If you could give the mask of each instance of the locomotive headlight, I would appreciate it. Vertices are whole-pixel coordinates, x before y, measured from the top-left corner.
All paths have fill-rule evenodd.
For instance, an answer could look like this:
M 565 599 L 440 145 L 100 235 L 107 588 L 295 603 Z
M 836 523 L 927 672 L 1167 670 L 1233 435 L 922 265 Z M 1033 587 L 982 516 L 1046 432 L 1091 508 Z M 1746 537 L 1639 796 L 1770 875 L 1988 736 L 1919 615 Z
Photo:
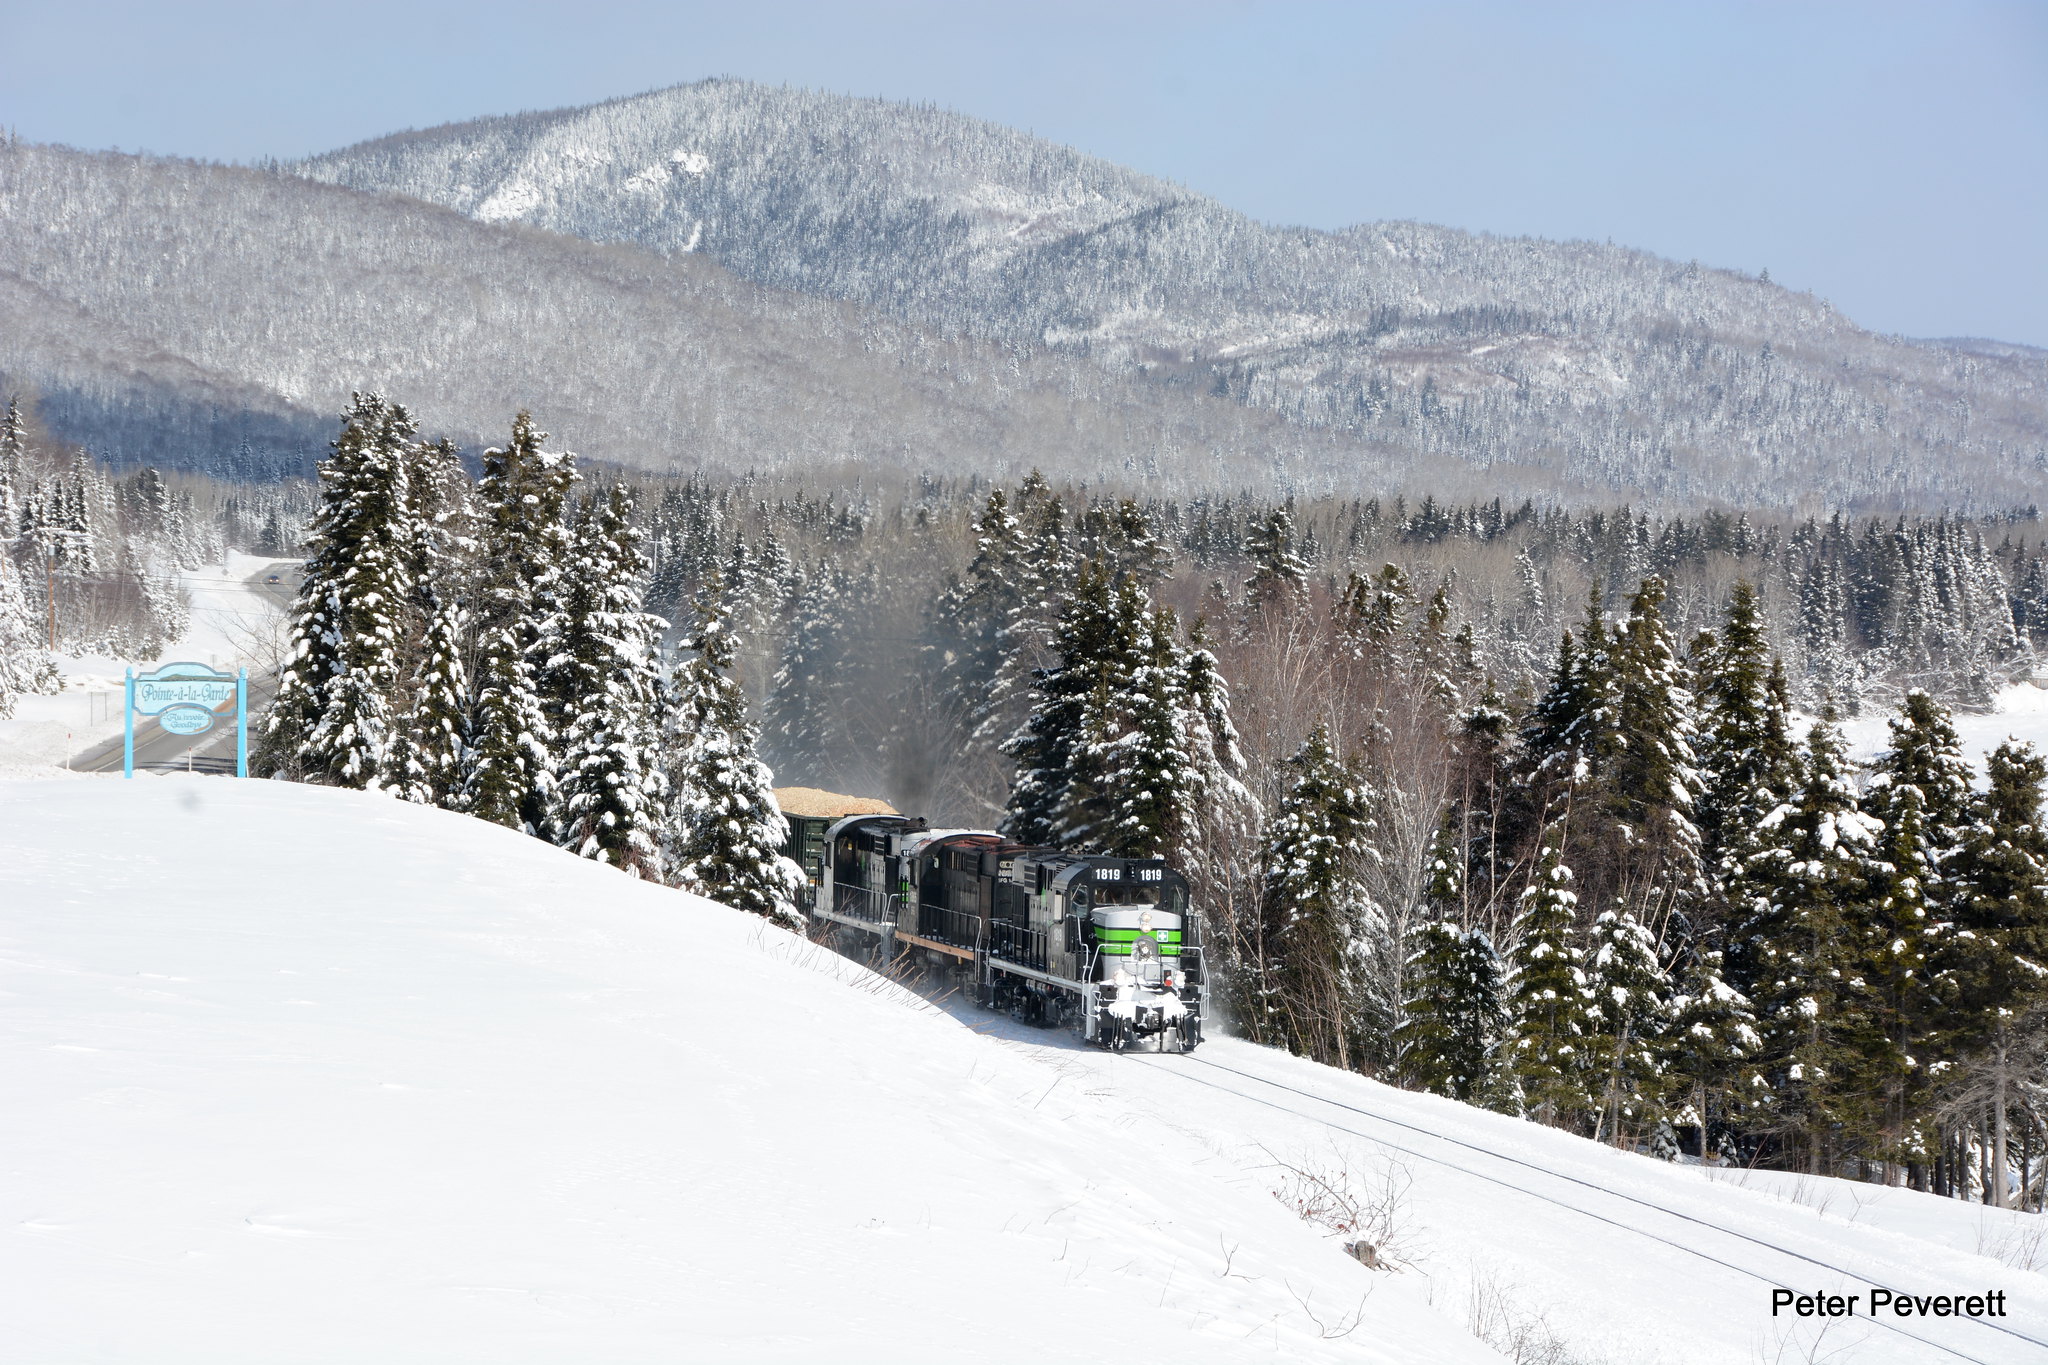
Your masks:
M 1153 913 L 1149 909 L 1142 912 L 1139 917 L 1139 925 L 1142 930 L 1150 931 L 1153 923 Z

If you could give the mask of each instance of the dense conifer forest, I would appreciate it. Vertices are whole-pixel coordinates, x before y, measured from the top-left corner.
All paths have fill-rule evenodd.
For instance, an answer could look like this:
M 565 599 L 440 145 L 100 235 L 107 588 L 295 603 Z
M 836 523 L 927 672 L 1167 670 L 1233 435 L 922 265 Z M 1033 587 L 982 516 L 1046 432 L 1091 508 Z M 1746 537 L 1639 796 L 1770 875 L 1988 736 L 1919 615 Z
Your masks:
M 255 763 L 268 776 L 379 789 L 527 831 L 585 856 L 794 925 L 798 873 L 782 856 L 770 783 L 828 786 L 1030 842 L 1175 860 L 1191 876 L 1234 1026 L 1317 1059 L 1658 1154 L 1699 1153 L 2039 1207 L 2048 1136 L 2048 759 L 2017 743 L 1968 763 L 1951 720 L 2030 672 L 2048 633 L 2048 567 L 2038 515 L 1796 518 L 1730 509 L 1689 517 L 1433 499 L 1135 498 L 1112 484 L 940 477 L 819 485 L 795 473 L 668 479 L 577 460 L 519 414 L 500 443 L 473 457 L 422 435 L 403 406 L 358 394 L 315 483 L 244 485 L 107 468 L 49 439 L 17 404 L 0 432 L 0 703 L 53 684 L 46 647 L 150 656 L 182 628 L 176 571 L 234 548 L 304 559 L 304 586 L 274 643 L 278 683 Z M 1869 765 L 1848 758 L 1838 724 L 1849 713 L 1888 714 L 1890 743 Z

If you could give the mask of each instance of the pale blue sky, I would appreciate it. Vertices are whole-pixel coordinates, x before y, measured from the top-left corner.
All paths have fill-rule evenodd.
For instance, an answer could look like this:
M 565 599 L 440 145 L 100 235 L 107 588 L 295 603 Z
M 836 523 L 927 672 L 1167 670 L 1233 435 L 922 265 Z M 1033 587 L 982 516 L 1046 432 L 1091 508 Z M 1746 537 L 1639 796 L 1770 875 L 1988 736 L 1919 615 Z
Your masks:
M 1914 335 L 1984 335 L 2048 346 L 2048 0 L 1923 3 L 1293 3 L 1012 0 L 1008 3 L 608 3 L 604 0 L 353 0 L 346 4 L 0 0 L 0 121 L 29 139 L 236 160 L 309 153 L 395 130 L 499 112 L 582 103 L 716 74 L 930 102 L 1024 128 L 1191 186 L 1265 220 L 1331 227 L 1378 218 L 1415 218 L 1479 230 L 1615 240 L 1683 259 L 1756 270 L 1827 297 L 1867 326 Z

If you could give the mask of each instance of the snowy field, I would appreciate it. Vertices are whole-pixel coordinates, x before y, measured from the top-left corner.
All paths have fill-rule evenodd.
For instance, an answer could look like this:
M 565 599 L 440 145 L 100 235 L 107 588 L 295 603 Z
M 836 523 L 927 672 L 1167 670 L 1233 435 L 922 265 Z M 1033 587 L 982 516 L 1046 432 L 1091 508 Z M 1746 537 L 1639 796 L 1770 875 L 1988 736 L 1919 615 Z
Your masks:
M 1103 1054 L 963 1008 L 951 1015 L 776 930 L 485 824 L 373 795 L 260 782 L 173 778 L 0 784 L 0 1284 L 0 1357 L 40 1361 L 1022 1361 L 1110 1359 L 1581 1363 L 2048 1360 L 2048 1294 L 2034 1218 L 1844 1182 L 1670 1166 L 1223 1039 L 1191 1057 Z M 2013 1335 L 1954 1319 L 1881 1327 L 1770 1318 L 1771 1287 L 1855 1293 L 1873 1283 L 1922 1294 L 2006 1291 Z M 1299 1220 L 1274 1194 L 1353 1208 L 1394 1269 L 1370 1271 L 1343 1254 L 1334 1218 Z
M 282 615 L 281 607 L 249 581 L 274 568 L 296 568 L 296 562 L 229 552 L 224 563 L 183 572 L 182 580 L 191 608 L 190 626 L 184 636 L 160 659 L 135 661 L 96 655 L 58 656 L 65 687 L 57 695 L 20 697 L 12 717 L 0 719 L 0 778 L 47 776 L 62 771 L 69 758 L 121 734 L 124 673 L 129 666 L 141 671 L 172 661 L 202 662 L 218 668 L 257 666 L 273 655 Z
M 1996 698 L 1996 709 L 1990 714 L 1958 713 L 1952 718 L 1964 752 L 1973 767 L 1982 770 L 1984 756 L 2009 737 L 2028 742 L 2048 753 L 2048 688 L 2025 682 L 2000 689 Z M 1895 712 L 1871 707 L 1866 714 L 1847 720 L 1842 727 L 1852 758 L 1865 763 L 1889 746 L 1888 721 Z M 1802 740 L 1809 720 L 1803 717 L 1795 732 Z

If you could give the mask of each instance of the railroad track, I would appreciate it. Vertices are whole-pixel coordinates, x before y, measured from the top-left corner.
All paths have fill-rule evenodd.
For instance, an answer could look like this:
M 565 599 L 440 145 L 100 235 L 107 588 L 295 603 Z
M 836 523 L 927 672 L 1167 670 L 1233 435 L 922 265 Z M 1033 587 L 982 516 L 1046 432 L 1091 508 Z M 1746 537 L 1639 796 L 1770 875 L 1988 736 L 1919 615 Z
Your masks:
M 1127 1054 L 1123 1064 L 1138 1062 L 1178 1076 L 1182 1080 L 1374 1142 L 1379 1145 L 1531 1197 L 1616 1228 L 1631 1232 L 1775 1288 L 1796 1289 L 1783 1279 L 1718 1256 L 1707 1250 L 1486 1171 L 1392 1140 L 1383 1133 L 1362 1131 L 1319 1114 L 1200 1075 L 1195 1068 L 1221 1073 L 1368 1120 L 1372 1124 L 1403 1130 L 1554 1180 L 1596 1191 L 1602 1197 L 1684 1222 L 1861 1283 L 1881 1283 L 1860 1272 L 1681 1211 L 1467 1141 L 1194 1055 L 1176 1056 L 1171 1063 L 1144 1060 L 1144 1054 Z M 1971 1365 L 1994 1365 L 1980 1356 L 1908 1329 L 1888 1319 L 1875 1316 L 1862 1320 Z M 2003 1336 L 2039 1349 L 2038 1359 L 2048 1360 L 2048 1341 L 1986 1318 L 1954 1318 L 1947 1321 Z

